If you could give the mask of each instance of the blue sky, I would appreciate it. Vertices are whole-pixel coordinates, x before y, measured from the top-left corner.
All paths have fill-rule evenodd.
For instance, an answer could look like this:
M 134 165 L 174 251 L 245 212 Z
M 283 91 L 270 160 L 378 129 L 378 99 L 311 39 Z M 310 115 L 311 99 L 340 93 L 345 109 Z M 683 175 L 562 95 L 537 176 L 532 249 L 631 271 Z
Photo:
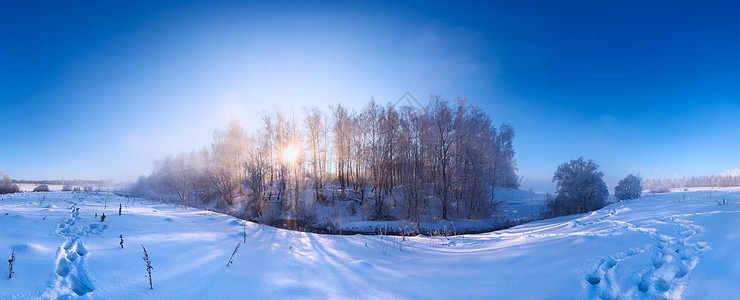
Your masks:
M 339 102 L 358 109 L 372 97 L 381 102 L 394 101 L 408 90 L 424 103 L 432 92 L 450 99 L 461 96 L 484 108 L 497 123 L 508 121 L 516 130 L 515 146 L 523 187 L 543 191 L 555 190 L 550 178 L 559 164 L 582 155 L 600 164 L 610 188 L 624 175 L 640 172 L 646 178 L 713 174 L 740 167 L 740 124 L 740 6 L 737 2 L 619 1 L 497 1 L 490 3 L 390 2 L 316 2 L 312 3 L 268 2 L 101 2 L 19 1 L 0 5 L 0 169 L 19 179 L 78 178 L 128 180 L 150 172 L 152 161 L 169 153 L 199 149 L 210 142 L 212 131 L 235 118 L 251 130 L 258 126 L 257 111 L 275 106 L 298 113 L 304 104 L 325 107 Z

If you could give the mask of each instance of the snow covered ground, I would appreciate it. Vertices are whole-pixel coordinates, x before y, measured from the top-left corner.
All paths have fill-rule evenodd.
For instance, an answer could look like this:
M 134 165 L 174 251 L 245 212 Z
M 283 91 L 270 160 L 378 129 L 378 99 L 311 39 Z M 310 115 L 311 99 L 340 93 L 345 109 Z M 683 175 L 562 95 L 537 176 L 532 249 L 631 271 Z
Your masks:
M 31 192 L 37 187 L 42 184 L 26 183 L 18 183 L 19 190 L 22 192 Z M 47 186 L 49 187 L 50 191 L 60 191 L 63 189 L 63 185 L 59 184 L 48 184 Z
M 498 203 L 493 218 L 464 220 L 458 219 L 453 221 L 436 218 L 426 218 L 418 224 L 410 220 L 388 221 L 377 221 L 357 220 L 357 216 L 342 216 L 337 223 L 337 231 L 368 233 L 387 232 L 397 233 L 416 232 L 426 233 L 431 232 L 447 232 L 452 235 L 464 232 L 480 232 L 489 231 L 527 222 L 540 218 L 540 211 L 546 199 L 546 194 L 539 194 L 511 188 L 496 188 L 494 200 Z
M 512 221 L 537 219 L 540 213 L 542 206 L 546 199 L 546 194 L 528 192 L 518 189 L 502 188 L 498 188 L 495 190 L 496 196 L 495 200 L 500 203 L 497 208 L 500 214 Z
M 355 298 L 492 299 L 675 298 L 698 299 L 739 299 L 740 293 L 740 192 L 697 191 L 656 195 L 614 204 L 593 213 L 538 221 L 491 233 L 446 237 L 333 236 L 289 231 L 242 221 L 229 216 L 200 210 L 128 199 L 108 194 L 55 192 L 3 195 L 0 204 L 0 260 L 7 263 L 13 248 L 16 255 L 13 278 L 8 280 L 7 264 L 0 271 L 0 299 L 66 299 L 70 298 L 115 299 Z M 149 289 L 142 247 L 146 247 L 152 262 L 153 290 Z M 231 266 L 225 266 L 237 245 L 245 239 L 240 246 Z M 104 223 L 95 218 L 95 213 L 107 215 Z M 119 234 L 124 237 L 124 249 L 119 246 Z M 717 205 L 724 198 L 729 205 Z M 118 204 L 122 206 L 122 215 L 118 215 Z

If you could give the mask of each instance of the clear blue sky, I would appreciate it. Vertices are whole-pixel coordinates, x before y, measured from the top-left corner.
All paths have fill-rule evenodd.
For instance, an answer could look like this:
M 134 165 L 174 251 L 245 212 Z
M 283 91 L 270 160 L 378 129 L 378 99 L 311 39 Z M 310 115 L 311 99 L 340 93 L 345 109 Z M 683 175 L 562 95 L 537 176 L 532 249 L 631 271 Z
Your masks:
M 740 10 L 739 2 L 621 1 L 497 1 L 493 3 L 381 2 L 322 2 L 307 4 L 280 2 L 208 2 L 170 3 L 163 1 L 48 1 L 6 1 L 0 4 L 0 168 L 17 179 L 70 178 L 129 180 L 151 171 L 152 160 L 170 153 L 198 149 L 209 143 L 215 127 L 224 127 L 232 117 L 253 130 L 258 124 L 256 111 L 277 105 L 288 111 L 315 104 L 322 108 L 338 102 L 358 108 L 372 97 L 381 102 L 395 101 L 407 90 L 424 102 L 432 92 L 450 99 L 460 95 L 483 107 L 497 123 L 510 122 L 516 130 L 515 146 L 523 187 L 552 192 L 551 176 L 558 165 L 580 155 L 600 163 L 610 188 L 626 174 L 639 172 L 646 178 L 713 174 L 740 167 Z

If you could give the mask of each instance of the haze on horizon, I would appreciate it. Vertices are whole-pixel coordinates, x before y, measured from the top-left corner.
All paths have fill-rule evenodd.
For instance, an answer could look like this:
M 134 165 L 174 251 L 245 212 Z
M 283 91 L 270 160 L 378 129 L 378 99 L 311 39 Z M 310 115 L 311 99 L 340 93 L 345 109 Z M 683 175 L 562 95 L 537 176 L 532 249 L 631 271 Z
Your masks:
M 209 144 L 214 128 L 224 128 L 232 118 L 253 132 L 259 125 L 259 111 L 277 108 L 300 115 L 302 106 L 328 107 L 339 102 L 358 111 L 370 98 L 382 104 L 395 101 L 407 91 L 424 104 L 432 93 L 450 99 L 461 96 L 484 109 L 496 123 L 509 122 L 517 132 L 514 144 L 523 190 L 553 191 L 552 175 L 559 164 L 583 155 L 600 165 L 609 188 L 628 173 L 639 173 L 646 178 L 716 174 L 740 167 L 737 114 L 740 110 L 740 22 L 740 3 L 623 2 L 615 3 L 531 1 L 449 4 L 443 2 L 367 3 L 321 2 L 317 4 L 224 2 L 160 3 L 138 2 L 77 4 L 27 1 L 0 4 L 0 141 L 0 169 L 17 179 L 110 179 L 127 182 L 151 171 L 152 161 L 173 153 L 198 149 Z

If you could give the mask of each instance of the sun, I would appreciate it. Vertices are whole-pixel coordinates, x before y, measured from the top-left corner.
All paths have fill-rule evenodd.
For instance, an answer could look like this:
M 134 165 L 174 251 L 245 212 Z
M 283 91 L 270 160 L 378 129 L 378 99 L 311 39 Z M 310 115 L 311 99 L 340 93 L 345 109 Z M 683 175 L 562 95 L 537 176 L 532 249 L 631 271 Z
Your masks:
M 290 163 L 295 163 L 297 160 L 300 154 L 299 150 L 293 146 L 289 146 L 284 149 L 283 154 L 283 160 Z

